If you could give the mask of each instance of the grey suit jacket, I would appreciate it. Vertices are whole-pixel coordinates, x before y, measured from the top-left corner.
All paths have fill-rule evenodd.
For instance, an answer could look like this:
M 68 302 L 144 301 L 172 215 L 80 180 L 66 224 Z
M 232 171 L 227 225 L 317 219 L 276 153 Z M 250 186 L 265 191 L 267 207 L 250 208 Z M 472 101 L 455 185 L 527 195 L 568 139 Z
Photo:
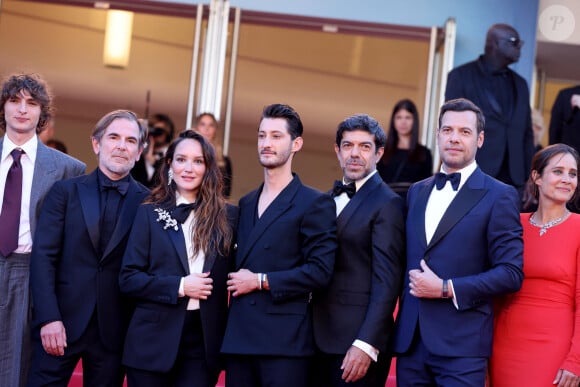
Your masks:
M 86 165 L 82 162 L 61 152 L 46 146 L 37 138 L 38 144 L 37 153 L 34 167 L 32 187 L 29 212 L 30 216 L 30 223 L 32 238 L 34 235 L 37 221 L 44 197 L 48 191 L 56 181 L 85 174 Z M 0 140 L 0 160 L 2 157 L 3 136 Z

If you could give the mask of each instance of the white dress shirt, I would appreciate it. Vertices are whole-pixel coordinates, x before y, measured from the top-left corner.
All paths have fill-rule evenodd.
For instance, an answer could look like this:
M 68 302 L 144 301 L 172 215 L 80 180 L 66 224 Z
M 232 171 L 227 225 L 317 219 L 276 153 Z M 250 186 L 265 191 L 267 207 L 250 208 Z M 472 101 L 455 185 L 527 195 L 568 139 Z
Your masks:
M 182 230 L 186 246 L 189 270 L 189 274 L 198 273 L 202 273 L 205 260 L 205 253 L 200 250 L 194 257 L 193 251 L 194 249 L 192 237 L 194 224 L 194 213 L 192 210 L 191 212 L 186 220 L 182 225 Z M 200 308 L 199 299 L 190 298 L 187 306 L 187 310 L 197 310 Z M 178 297 L 185 297 L 184 288 L 184 278 L 182 278 L 180 282 L 179 292 Z M 178 192 L 176 204 L 189 204 Z
M 0 213 L 2 207 L 6 180 L 8 172 L 13 162 L 11 152 L 16 148 L 20 148 L 25 152 L 21 157 L 21 161 L 23 177 L 19 232 L 18 247 L 15 251 L 17 253 L 30 253 L 32 248 L 32 239 L 30 223 L 30 205 L 34 167 L 38 145 L 38 139 L 36 135 L 21 146 L 17 146 L 9 139 L 7 135 L 3 135 L 2 158 L 0 161 Z
M 425 231 L 427 244 L 429 244 L 444 214 L 451 203 L 468 179 L 477 167 L 477 163 L 474 160 L 471 164 L 456 172 L 461 174 L 460 182 L 457 191 L 454 191 L 451 185 L 450 181 L 446 181 L 445 186 L 440 190 L 434 185 L 428 200 L 425 213 Z M 453 280 L 449 279 L 449 285 L 453 294 L 455 294 L 452 281 Z M 453 297 L 453 302 L 456 308 L 459 308 L 455 297 Z M 440 172 L 445 173 L 442 166 Z
M 360 349 L 366 353 L 372 360 L 376 362 L 378 358 L 379 350 L 367 343 L 361 340 L 356 339 L 352 345 Z M 344 192 L 334 198 L 336 204 L 336 208 L 337 216 L 338 217 L 342 211 L 351 200 L 345 192 Z M 370 177 L 377 173 L 376 169 L 364 178 L 355 182 L 356 191 L 358 191 Z M 345 182 L 343 177 L 343 179 L 343 185 Z

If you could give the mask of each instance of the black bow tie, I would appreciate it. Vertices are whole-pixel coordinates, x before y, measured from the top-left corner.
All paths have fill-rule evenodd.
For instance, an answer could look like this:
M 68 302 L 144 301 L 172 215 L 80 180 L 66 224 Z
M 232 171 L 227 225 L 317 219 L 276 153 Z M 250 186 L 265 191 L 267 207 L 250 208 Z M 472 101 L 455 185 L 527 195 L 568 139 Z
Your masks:
M 193 210 L 197 207 L 197 203 L 184 203 L 180 204 L 172 211 L 172 215 L 175 220 L 182 224 L 186 221 L 190 214 L 192 210 Z
M 338 196 L 343 193 L 346 193 L 349 198 L 352 198 L 356 192 L 356 187 L 354 182 L 352 182 L 348 184 L 344 184 L 340 181 L 335 181 L 334 186 L 332 192 L 332 196 L 334 197 Z
M 104 190 L 116 190 L 123 196 L 125 196 L 128 190 L 129 185 L 129 181 L 114 181 L 106 180 L 102 182 L 101 189 Z
M 448 180 L 451 184 L 454 191 L 457 191 L 458 188 L 460 183 L 461 178 L 461 174 L 457 172 L 455 173 L 447 174 L 440 172 L 435 175 L 435 183 L 437 190 L 442 190 Z

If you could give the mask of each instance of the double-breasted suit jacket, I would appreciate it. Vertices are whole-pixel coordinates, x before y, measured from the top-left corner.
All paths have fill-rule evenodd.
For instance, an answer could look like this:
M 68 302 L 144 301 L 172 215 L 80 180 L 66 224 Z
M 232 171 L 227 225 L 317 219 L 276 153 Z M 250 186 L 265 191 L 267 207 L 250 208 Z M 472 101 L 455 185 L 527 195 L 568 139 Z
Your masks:
M 376 347 L 382 353 L 386 351 L 393 325 L 393 314 L 401 288 L 405 261 L 405 248 L 403 206 L 403 200 L 384 183 L 379 174 L 376 173 L 365 182 L 348 203 L 337 218 L 337 233 L 338 247 L 336 252 L 335 269 L 329 286 L 315 293 L 313 304 L 314 318 L 314 333 L 317 346 L 322 352 L 332 354 L 345 354 L 356 338 Z
M 506 77 L 512 81 L 514 93 L 513 110 L 506 106 L 502 106 L 489 89 L 491 83 L 485 69 L 481 58 L 456 68 L 448 74 L 447 85 L 445 93 L 445 101 L 460 98 L 469 99 L 481 109 L 485 117 L 485 141 L 482 147 L 477 151 L 476 160 L 482 171 L 494 177 L 499 176 L 506 151 L 509 158 L 509 174 L 515 186 L 523 186 L 529 174 L 534 149 L 528 86 L 525 80 L 511 69 L 506 69 Z
M 164 228 L 166 223 L 154 209 L 161 207 L 152 204 L 143 204 L 138 211 L 125 255 L 119 279 L 121 290 L 128 295 L 135 299 L 136 305 L 128 330 L 122 362 L 129 367 L 158 372 L 168 372 L 173 366 L 177 357 L 187 311 L 188 297 L 178 297 L 181 278 L 190 274 L 185 240 L 181 224 L 177 224 L 178 230 L 171 227 Z M 213 282 L 212 294 L 205 300 L 200 300 L 200 311 L 207 366 L 217 371 L 222 366 L 219 357 L 228 311 L 227 275 L 232 266 L 232 259 L 215 251 L 206 251 L 203 272 L 209 272 Z M 234 231 L 237 221 L 237 207 L 228 205 L 228 218 L 230 225 Z
M 394 348 L 397 353 L 405 353 L 410 347 L 418 328 L 424 346 L 433 354 L 452 357 L 487 357 L 491 355 L 493 323 L 492 300 L 494 296 L 519 290 L 523 279 L 522 263 L 523 242 L 519 213 L 518 197 L 515 189 L 492 178 L 477 168 L 467 180 L 445 212 L 430 242 L 426 242 L 425 223 L 425 211 L 429 197 L 434 185 L 434 176 L 413 185 L 409 192 L 407 222 L 407 271 L 420 268 L 419 260 L 424 259 L 433 272 L 443 279 L 452 279 L 458 309 L 450 299 L 417 298 L 409 294 L 409 277 L 405 279 L 399 312 L 395 327 Z
M 36 233 L 31 261 L 31 283 L 34 306 L 34 324 L 37 331 L 48 322 L 62 321 L 66 330 L 67 341 L 72 344 L 82 336 L 96 308 L 100 336 L 104 346 L 111 351 L 121 351 L 130 308 L 119 290 L 118 277 L 122 258 L 137 209 L 149 191 L 130 177 L 129 187 L 120 210 L 116 226 L 109 243 L 101 254 L 99 246 L 100 234 L 99 188 L 97 170 L 90 174 L 55 183 L 47 195 L 40 216 L 38 226 L 43 232 Z
M 267 273 L 270 291 L 257 291 L 237 297 L 230 297 L 230 312 L 222 352 L 229 354 L 269 355 L 278 356 L 305 356 L 314 354 L 310 300 L 312 291 L 328 284 L 332 275 L 336 245 L 336 218 L 334 201 L 330 196 L 303 185 L 295 174 L 293 180 L 275 199 L 258 219 L 257 206 L 262 187 L 248 194 L 239 201 L 240 217 L 238 229 L 238 246 L 235 262 L 235 271 L 244 268 L 256 273 Z

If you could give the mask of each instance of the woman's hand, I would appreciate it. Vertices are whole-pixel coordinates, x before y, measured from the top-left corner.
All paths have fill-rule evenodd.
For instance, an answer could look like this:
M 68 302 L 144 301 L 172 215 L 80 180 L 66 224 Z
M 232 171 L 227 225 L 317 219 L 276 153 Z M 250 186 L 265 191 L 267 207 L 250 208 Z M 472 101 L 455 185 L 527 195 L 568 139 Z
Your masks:
M 559 369 L 557 373 L 556 377 L 553 383 L 559 387 L 578 387 L 580 381 L 580 377 L 569 371 L 563 369 Z
M 205 300 L 210 296 L 213 288 L 213 279 L 209 277 L 209 272 L 205 273 L 194 273 L 184 277 L 183 288 L 185 296 L 196 299 Z

